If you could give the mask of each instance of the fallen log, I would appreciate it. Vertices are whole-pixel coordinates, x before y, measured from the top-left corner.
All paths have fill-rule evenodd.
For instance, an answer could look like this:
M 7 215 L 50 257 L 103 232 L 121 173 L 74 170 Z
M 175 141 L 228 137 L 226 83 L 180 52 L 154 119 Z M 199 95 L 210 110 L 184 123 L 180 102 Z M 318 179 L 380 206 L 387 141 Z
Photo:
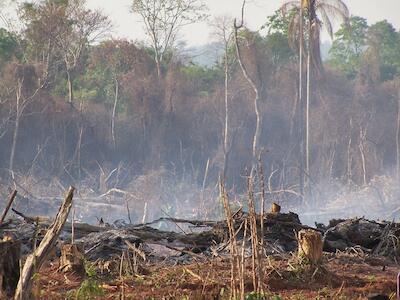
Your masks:
M 76 238 L 78 238 L 87 234 L 94 232 L 100 232 L 105 231 L 110 228 L 104 227 L 96 226 L 85 223 L 74 223 L 74 229 Z M 14 209 L 12 209 L 13 212 L 24 219 L 24 221 L 30 224 L 33 224 L 45 227 L 49 227 L 52 223 L 52 219 L 45 217 L 36 217 L 28 216 Z M 72 232 L 72 223 L 68 222 L 66 222 L 63 227 L 62 230 L 68 232 Z
M 43 225 L 41 224 L 47 225 L 45 224 L 50 225 L 51 219 L 46 217 L 33 217 L 27 216 L 21 212 L 17 211 L 16 209 L 12 208 L 12 211 L 17 215 L 23 218 L 25 222 L 32 224 Z
M 70 187 L 65 198 L 52 225 L 48 230 L 46 234 L 36 250 L 36 251 L 28 256 L 26 260 L 20 276 L 15 294 L 15 300 L 27 300 L 32 299 L 31 291 L 32 285 L 32 278 L 36 271 L 40 269 L 50 251 L 54 248 L 61 231 L 66 221 L 72 206 L 73 192 L 74 194 L 75 187 Z
M 166 221 L 176 223 L 185 223 L 193 225 L 198 227 L 207 226 L 211 227 L 217 224 L 219 222 L 213 221 L 191 220 L 181 219 L 169 217 L 162 217 L 160 218 L 150 222 L 132 225 L 128 226 L 131 228 L 143 227 L 155 224 L 161 222 Z

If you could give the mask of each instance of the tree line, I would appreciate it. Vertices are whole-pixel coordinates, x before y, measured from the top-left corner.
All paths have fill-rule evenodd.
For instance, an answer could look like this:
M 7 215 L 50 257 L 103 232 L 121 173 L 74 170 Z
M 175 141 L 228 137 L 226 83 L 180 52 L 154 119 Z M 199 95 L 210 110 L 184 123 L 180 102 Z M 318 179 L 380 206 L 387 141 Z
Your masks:
M 228 186 L 241 192 L 245 187 L 243 176 L 261 160 L 268 180 L 268 189 L 282 197 L 300 196 L 312 191 L 312 186 L 324 180 L 339 180 L 344 184 L 367 185 L 374 176 L 385 174 L 399 177 L 400 168 L 400 32 L 386 20 L 369 25 L 363 17 L 350 15 L 343 1 L 290 1 L 265 20 L 265 25 L 257 31 L 246 29 L 243 20 L 223 16 L 212 20 L 214 38 L 218 41 L 220 57 L 210 66 L 198 65 L 180 51 L 178 39 L 181 28 L 209 17 L 207 8 L 201 0 L 132 0 L 131 12 L 140 16 L 148 37 L 146 41 L 136 42 L 114 38 L 110 35 L 112 25 L 108 17 L 99 11 L 87 9 L 84 0 L 43 0 L 18 4 L 16 27 L 6 22 L 0 33 L 0 165 L 3 183 L 15 182 L 17 174 L 28 174 L 40 179 L 57 178 L 62 182 L 81 183 L 96 177 L 94 189 L 102 193 L 107 175 L 118 176 L 112 171 L 118 168 L 127 174 L 119 184 L 129 183 L 129 178 L 164 169 L 180 178 L 190 179 L 200 185 L 214 185 L 219 176 L 224 177 Z M 320 53 L 320 34 L 323 27 L 332 35 L 333 42 L 327 58 L 323 60 Z M 331 21 L 338 16 L 342 24 L 334 34 Z

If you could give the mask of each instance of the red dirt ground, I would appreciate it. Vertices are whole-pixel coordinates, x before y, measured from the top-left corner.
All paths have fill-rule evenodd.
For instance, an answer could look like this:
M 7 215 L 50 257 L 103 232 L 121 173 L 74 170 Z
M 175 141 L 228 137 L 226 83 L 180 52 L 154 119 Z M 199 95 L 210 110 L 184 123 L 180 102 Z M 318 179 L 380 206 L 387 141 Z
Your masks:
M 52 263 L 42 268 L 35 285 L 35 293 L 41 299 L 183 299 L 228 299 L 230 283 L 230 266 L 229 261 L 217 259 L 206 262 L 200 262 L 182 266 L 168 266 L 158 265 L 145 267 L 144 275 L 138 275 L 121 277 L 117 274 L 95 275 L 80 277 L 73 274 L 63 274 L 57 272 L 58 263 Z M 294 265 L 290 260 L 277 258 L 265 260 L 264 281 L 267 299 L 306 299 L 366 299 L 367 295 L 378 293 L 386 294 L 395 299 L 394 294 L 396 290 L 396 277 L 400 268 L 381 259 L 374 259 L 345 254 L 335 255 L 326 254 L 324 261 L 323 268 L 313 275 L 302 267 Z M 250 292 L 252 288 L 252 282 L 250 274 L 250 266 L 245 283 L 246 289 Z M 81 293 L 78 298 L 78 289 Z

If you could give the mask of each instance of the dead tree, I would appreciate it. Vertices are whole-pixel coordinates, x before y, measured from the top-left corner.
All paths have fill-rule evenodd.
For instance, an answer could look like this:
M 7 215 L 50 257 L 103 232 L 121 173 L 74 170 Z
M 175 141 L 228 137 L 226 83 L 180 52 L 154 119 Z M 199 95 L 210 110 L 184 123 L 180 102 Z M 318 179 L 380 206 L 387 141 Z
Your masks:
M 61 206 L 53 223 L 47 232 L 37 249 L 33 253 L 28 256 L 26 260 L 20 276 L 15 295 L 15 300 L 27 300 L 31 299 L 32 278 L 36 271 L 38 271 L 45 261 L 47 256 L 54 247 L 61 231 L 67 219 L 72 206 L 73 193 L 74 193 L 75 188 L 70 186 L 65 199 Z
M 238 38 L 238 30 L 243 27 L 244 10 L 246 1 L 244 0 L 242 6 L 242 12 L 241 21 L 238 25 L 236 19 L 234 21 L 234 37 L 236 52 L 237 59 L 243 74 L 243 75 L 250 85 L 254 92 L 254 101 L 253 99 L 254 106 L 254 110 L 256 117 L 256 126 L 255 131 L 253 137 L 253 143 L 252 147 L 253 161 L 252 172 L 255 171 L 255 162 L 257 158 L 258 153 L 261 134 L 262 125 L 262 116 L 260 110 L 260 95 L 259 90 L 256 83 L 251 77 L 248 72 L 243 62 L 242 57 L 240 50 Z

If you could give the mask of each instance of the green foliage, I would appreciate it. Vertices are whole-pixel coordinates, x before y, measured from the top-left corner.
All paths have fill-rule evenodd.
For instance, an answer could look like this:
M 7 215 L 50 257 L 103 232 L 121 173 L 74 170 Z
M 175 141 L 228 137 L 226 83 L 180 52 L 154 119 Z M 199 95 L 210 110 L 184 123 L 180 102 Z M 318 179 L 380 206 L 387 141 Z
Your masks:
M 3 67 L 5 63 L 15 58 L 19 59 L 21 56 L 19 50 L 16 36 L 9 32 L 5 29 L 4 28 L 0 28 L 0 67 Z
M 388 21 L 384 20 L 371 25 L 368 31 L 368 36 L 370 47 L 375 47 L 377 51 L 380 65 L 380 70 L 381 80 L 384 81 L 393 79 L 396 76 L 400 74 L 400 34 Z
M 270 34 L 266 37 L 266 44 L 270 51 L 272 60 L 274 64 L 278 66 L 283 65 L 296 57 L 296 55 L 289 45 L 287 37 L 281 33 L 278 32 Z
M 255 292 L 251 292 L 245 295 L 245 300 L 266 300 L 268 299 L 266 295 L 257 293 Z
M 281 10 L 277 10 L 273 15 L 268 17 L 266 24 L 262 26 L 262 29 L 267 29 L 267 34 L 265 38 L 265 42 L 271 56 L 272 61 L 274 65 L 279 66 L 284 65 L 292 59 L 296 57 L 296 55 L 293 50 L 290 46 L 288 37 L 290 16 L 288 17 L 283 14 Z
M 366 47 L 366 36 L 368 28 L 366 19 L 356 16 L 352 16 L 347 24 L 342 24 L 339 30 L 335 34 L 335 39 L 329 52 L 330 57 L 329 64 L 334 68 L 341 71 L 349 78 L 355 78 L 362 62 L 362 55 Z
M 83 281 L 79 288 L 76 292 L 75 299 L 78 300 L 90 300 L 96 298 L 94 297 L 102 296 L 104 295 L 104 291 L 97 281 L 90 278 Z
M 224 77 L 222 69 L 218 68 L 209 68 L 197 65 L 191 64 L 182 68 L 182 71 L 185 77 L 195 85 L 199 94 L 205 96 L 210 94 L 214 89 L 217 84 L 222 82 Z
M 350 79 L 354 79 L 360 71 L 360 67 L 365 63 L 365 60 L 370 60 L 372 54 L 379 64 L 378 68 L 380 72 L 380 80 L 385 81 L 390 80 L 400 74 L 400 33 L 396 31 L 392 24 L 388 23 L 387 20 L 378 22 L 368 27 L 366 20 L 364 18 L 353 16 L 350 19 L 348 24 L 344 24 L 335 35 L 335 39 L 331 48 L 329 64 L 334 68 L 342 72 Z
M 85 261 L 84 265 L 86 276 L 88 276 L 90 278 L 94 278 L 97 274 L 97 272 L 95 266 L 91 263 L 87 261 Z
M 289 17 L 285 17 L 281 10 L 276 10 L 273 15 L 267 17 L 267 22 L 263 25 L 261 29 L 267 29 L 267 34 L 272 34 L 279 33 L 287 37 L 289 31 L 290 15 L 294 13 L 293 12 L 289 14 Z
M 67 295 L 67 299 L 82 300 L 91 300 L 104 295 L 104 291 L 98 282 L 95 277 L 97 274 L 96 269 L 93 264 L 89 262 L 85 262 L 84 267 L 85 267 L 85 271 L 87 278 L 83 281 L 78 289 L 70 291 Z

